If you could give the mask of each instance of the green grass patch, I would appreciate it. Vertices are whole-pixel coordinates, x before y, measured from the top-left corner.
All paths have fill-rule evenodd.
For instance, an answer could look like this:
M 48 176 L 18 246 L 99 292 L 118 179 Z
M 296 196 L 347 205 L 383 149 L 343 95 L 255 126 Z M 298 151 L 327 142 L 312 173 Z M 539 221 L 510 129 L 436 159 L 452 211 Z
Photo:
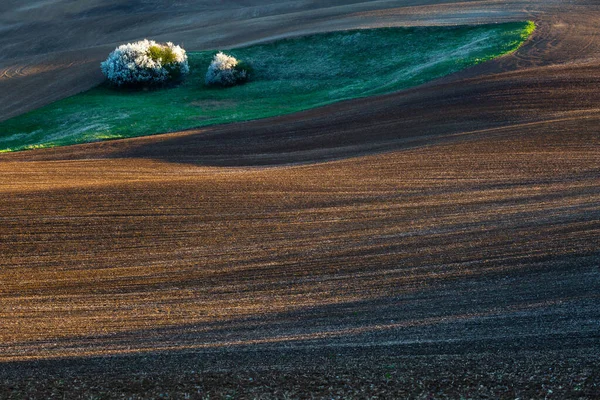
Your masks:
M 215 51 L 189 53 L 190 76 L 178 87 L 149 91 L 136 91 L 113 88 L 103 85 L 36 110 L 0 123 L 0 151 L 4 152 L 162 133 L 197 127 L 263 118 L 296 112 L 344 100 L 392 92 L 422 84 L 479 63 L 516 51 L 536 28 L 532 21 L 489 25 L 445 27 L 388 28 L 336 32 L 289 39 L 227 51 L 231 55 L 250 64 L 253 69 L 251 81 L 244 85 L 228 88 L 209 88 L 204 85 L 204 77 Z M 170 56 L 157 50 L 156 57 L 165 58 Z

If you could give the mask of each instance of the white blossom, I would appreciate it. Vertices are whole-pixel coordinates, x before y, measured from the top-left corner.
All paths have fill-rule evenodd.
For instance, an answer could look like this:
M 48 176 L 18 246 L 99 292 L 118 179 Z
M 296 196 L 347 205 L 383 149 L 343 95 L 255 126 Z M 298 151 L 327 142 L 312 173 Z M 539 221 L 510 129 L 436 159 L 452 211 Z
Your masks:
M 223 52 L 219 52 L 214 57 L 208 69 L 205 80 L 207 85 L 232 86 L 238 83 L 245 82 L 248 78 L 248 70 L 239 67 L 239 61 L 235 58 L 225 54 Z
M 182 77 L 189 73 L 188 59 L 184 49 L 169 42 L 165 44 L 161 44 L 146 39 L 138 42 L 125 44 L 117 47 L 101 65 L 102 72 L 110 82 L 118 86 L 127 85 L 162 84 L 172 79 Z M 174 61 L 163 64 L 161 59 L 155 59 L 151 58 L 150 49 L 154 47 L 159 47 L 162 49 L 169 48 L 174 59 Z

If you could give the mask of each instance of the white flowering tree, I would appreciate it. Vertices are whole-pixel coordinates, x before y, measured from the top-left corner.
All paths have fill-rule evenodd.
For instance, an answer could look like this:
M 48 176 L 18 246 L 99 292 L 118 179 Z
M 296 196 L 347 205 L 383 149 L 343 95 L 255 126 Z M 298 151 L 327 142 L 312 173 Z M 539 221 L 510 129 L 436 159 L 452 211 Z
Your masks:
M 223 87 L 233 86 L 247 81 L 250 73 L 250 67 L 246 64 L 237 60 L 237 59 L 222 52 L 218 52 L 214 57 L 208 69 L 205 80 L 206 85 L 213 86 L 225 86 Z
M 169 42 L 164 44 L 146 39 L 138 42 L 125 44 L 117 47 L 101 65 L 102 72 L 110 82 L 118 86 L 131 86 L 160 85 L 181 79 L 189 73 L 188 59 L 184 49 Z

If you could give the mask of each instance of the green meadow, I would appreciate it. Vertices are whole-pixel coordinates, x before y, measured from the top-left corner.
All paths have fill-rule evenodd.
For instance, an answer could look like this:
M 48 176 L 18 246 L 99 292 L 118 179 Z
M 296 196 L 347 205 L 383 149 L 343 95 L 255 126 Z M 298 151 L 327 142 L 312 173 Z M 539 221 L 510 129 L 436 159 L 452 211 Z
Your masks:
M 489 25 L 445 27 L 387 28 L 336 32 L 295 38 L 230 50 L 225 52 L 251 64 L 254 70 L 251 81 L 243 85 L 229 88 L 209 88 L 204 85 L 204 75 L 216 51 L 188 52 L 191 74 L 177 87 L 143 91 L 124 90 L 103 85 L 0 123 L 0 151 L 12 151 L 155 134 L 211 125 L 258 119 L 291 113 L 349 99 L 387 93 L 413 87 L 517 50 L 536 28 L 532 21 Z

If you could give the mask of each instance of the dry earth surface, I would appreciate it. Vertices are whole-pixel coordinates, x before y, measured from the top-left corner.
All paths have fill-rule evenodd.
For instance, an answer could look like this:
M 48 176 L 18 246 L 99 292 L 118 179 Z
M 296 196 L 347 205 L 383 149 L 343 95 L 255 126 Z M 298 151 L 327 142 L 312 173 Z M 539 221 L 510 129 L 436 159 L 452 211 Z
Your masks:
M 101 81 L 98 64 L 117 43 L 146 37 L 183 43 L 188 50 L 224 47 L 312 32 L 361 27 L 498 22 L 534 19 L 540 28 L 518 53 L 402 93 L 347 102 L 284 117 L 157 136 L 1 155 L 0 166 L 0 398 L 165 398 L 460 398 L 600 398 L 600 7 L 596 1 L 521 0 L 501 1 L 267 1 L 2 0 L 0 10 L 0 120 L 89 88 Z

